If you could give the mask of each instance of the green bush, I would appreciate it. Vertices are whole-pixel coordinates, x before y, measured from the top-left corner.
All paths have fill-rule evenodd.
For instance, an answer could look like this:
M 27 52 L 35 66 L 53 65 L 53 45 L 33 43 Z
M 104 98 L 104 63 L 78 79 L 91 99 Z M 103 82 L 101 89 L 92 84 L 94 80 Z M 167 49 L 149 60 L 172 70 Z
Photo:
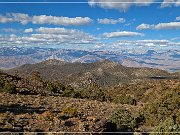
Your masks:
M 120 94 L 122 95 L 119 95 L 116 97 L 115 98 L 113 101 L 113 102 L 118 103 L 125 104 L 136 105 L 136 100 L 134 99 L 130 96 L 125 94 Z
M 72 97 L 74 93 L 74 89 L 70 86 L 66 86 L 64 91 L 63 92 L 63 96 L 68 97 Z
M 81 94 L 81 91 L 75 90 L 74 89 L 71 95 L 71 97 L 76 98 L 83 98 Z
M 4 87 L 1 89 L 1 92 L 14 93 L 16 93 L 16 86 L 13 84 L 9 83 L 5 83 Z
M 3 79 L 0 78 L 0 92 L 2 90 L 4 86 L 4 82 Z
M 145 124 L 148 126 L 154 126 L 152 127 L 159 125 L 161 121 L 165 121 L 166 119 L 167 118 L 171 116 L 175 116 L 178 124 L 179 122 L 180 124 L 179 117 L 180 111 L 179 109 L 180 99 L 179 95 L 180 93 L 176 92 L 167 92 L 169 93 L 165 93 L 164 96 L 159 99 L 155 100 L 153 103 L 148 103 L 150 104 L 146 105 L 142 111 L 142 114 L 145 118 Z
M 114 112 L 110 118 L 110 122 L 114 123 L 115 124 L 116 124 L 118 131 L 126 132 L 129 131 L 133 131 L 133 129 L 135 126 L 135 121 L 132 116 L 130 112 L 124 109 L 119 109 L 115 112 Z
M 60 114 L 60 118 L 63 119 L 69 119 L 67 118 L 77 117 L 78 116 L 78 112 L 76 108 L 73 108 L 69 107 L 67 108 L 63 108 L 62 112 Z
M 108 97 L 107 97 L 102 89 L 103 88 L 101 88 L 95 83 L 90 84 L 86 89 L 81 90 L 81 94 L 83 98 L 85 98 L 95 100 L 102 101 L 103 102 L 108 100 Z
M 134 119 L 134 125 L 137 129 L 139 127 L 137 126 L 143 125 L 145 121 L 145 119 L 143 115 L 142 114 L 138 114 Z
M 172 118 L 167 118 L 166 120 L 162 122 L 155 128 L 154 132 L 160 132 L 158 133 L 153 134 L 155 133 L 152 134 L 154 135 L 163 135 L 167 134 L 162 132 L 180 132 L 180 125 L 176 123 L 176 121 Z
M 65 89 L 65 86 L 60 83 L 56 82 L 45 82 L 46 86 L 46 88 L 49 92 L 54 93 L 62 94 Z

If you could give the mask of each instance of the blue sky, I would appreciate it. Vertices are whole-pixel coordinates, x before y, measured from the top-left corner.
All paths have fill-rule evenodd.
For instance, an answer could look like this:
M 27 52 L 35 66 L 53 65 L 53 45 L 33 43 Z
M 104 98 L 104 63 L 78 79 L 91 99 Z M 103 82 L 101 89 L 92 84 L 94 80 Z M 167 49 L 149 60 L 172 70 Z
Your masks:
M 130 0 L 136 3 L 112 3 L 115 2 L 122 2 L 122 0 L 109 0 L 106 4 L 107 0 L 92 0 L 86 1 L 80 0 L 86 3 L 83 3 L 43 3 L 0 3 L 0 42 L 1 46 L 9 46 L 13 45 L 22 46 L 41 46 L 80 49 L 113 49 L 111 50 L 121 49 L 180 49 L 180 1 L 174 0 L 174 2 L 170 3 L 166 0 L 167 3 L 153 3 L 157 0 L 148 0 L 148 3 L 139 3 L 140 0 Z M 96 3 L 89 3 L 94 2 Z

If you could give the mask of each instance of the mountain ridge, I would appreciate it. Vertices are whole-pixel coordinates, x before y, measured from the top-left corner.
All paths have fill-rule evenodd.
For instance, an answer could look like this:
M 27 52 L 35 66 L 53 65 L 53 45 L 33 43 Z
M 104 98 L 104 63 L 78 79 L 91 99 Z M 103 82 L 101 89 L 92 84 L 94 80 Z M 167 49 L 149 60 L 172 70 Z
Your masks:
M 126 67 L 122 65 L 115 62 L 113 62 L 109 60 L 102 60 L 98 62 L 90 63 L 81 63 L 77 62 L 73 63 L 57 60 L 47 60 L 42 62 L 34 64 L 26 64 L 17 68 L 7 70 L 7 72 L 12 74 L 16 72 L 17 72 L 22 75 L 22 74 L 29 75 L 35 70 L 39 72 L 40 72 L 42 78 L 49 80 L 58 80 L 64 83 L 69 84 L 75 84 L 80 82 L 86 78 L 86 80 L 93 80 L 101 86 L 114 85 L 118 85 L 125 82 L 131 82 L 135 81 L 139 79 L 152 77 L 161 76 L 171 76 L 171 74 L 166 71 L 163 70 L 144 67 L 145 68 Z
M 65 49 L 61 49 L 45 48 L 33 47 L 1 47 L 0 50 L 0 69 L 8 69 L 17 67 L 26 64 L 32 64 L 41 62 L 48 59 L 57 59 L 62 60 L 68 62 L 76 62 L 89 63 L 98 61 L 102 59 L 107 59 L 129 67 L 146 67 L 157 68 L 173 72 L 177 71 L 180 69 L 179 64 L 180 66 L 179 55 L 179 51 L 177 50 L 169 50 L 165 51 L 161 50 L 160 51 L 154 50 L 129 50 L 107 51 L 109 50 L 103 51 L 97 50 L 91 51 L 83 50 Z

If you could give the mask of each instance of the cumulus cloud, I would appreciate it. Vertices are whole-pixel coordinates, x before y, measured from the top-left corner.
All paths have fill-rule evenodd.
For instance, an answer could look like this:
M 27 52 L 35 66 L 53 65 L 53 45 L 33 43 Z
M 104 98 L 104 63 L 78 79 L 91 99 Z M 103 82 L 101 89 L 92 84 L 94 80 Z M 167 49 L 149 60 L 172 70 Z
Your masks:
M 0 15 L 0 23 L 2 23 L 13 22 L 14 21 L 13 18 L 10 18 L 7 16 Z
M 114 42 L 112 46 L 115 48 L 122 47 L 132 47 L 132 46 L 136 47 L 140 46 L 138 47 L 164 47 L 168 46 L 169 47 L 176 46 L 180 45 L 180 42 L 174 42 L 167 40 L 153 40 L 149 39 L 151 40 L 136 40 L 132 41 L 128 40 L 122 40 L 115 42 Z
M 176 21 L 180 21 L 180 16 L 178 16 L 177 18 L 176 16 Z
M 26 14 L 18 13 L 8 13 L 5 15 L 0 15 L 0 23 L 4 23 L 15 22 L 19 22 L 24 25 L 28 23 L 30 21 L 30 17 Z
M 175 6 L 176 7 L 180 6 L 180 0 L 164 0 L 161 4 L 161 8 L 170 7 Z
M 113 19 L 103 18 L 105 19 L 97 19 L 98 23 L 103 24 L 111 24 L 124 23 L 125 21 L 125 19 L 123 18 L 118 18 L 117 20 Z
M 13 19 L 14 22 L 19 22 L 24 25 L 28 23 L 30 20 L 31 19 L 28 14 L 18 13 L 11 13 L 7 14 L 8 17 Z
M 27 29 L 25 29 L 24 32 L 27 33 L 32 33 L 33 31 L 33 29 L 31 28 Z
M 161 30 L 167 30 L 180 29 L 180 22 L 170 22 L 168 23 L 161 23 L 154 25 L 153 23 L 152 25 L 148 24 L 144 24 L 144 23 L 139 25 L 139 26 L 136 27 L 137 30 L 154 29 Z
M 66 26 L 71 25 L 77 26 L 82 25 L 86 25 L 91 23 L 92 21 L 93 20 L 88 17 L 83 17 L 85 18 L 79 17 L 72 18 L 66 17 L 61 17 L 51 16 L 41 15 L 39 16 L 33 16 L 32 19 L 32 23 L 35 24 L 46 24 L 44 23 L 58 25 L 62 25 Z
M 18 22 L 24 25 L 27 25 L 25 24 L 32 22 L 30 23 L 37 24 L 51 24 L 56 25 L 71 26 L 69 25 L 76 26 L 85 25 L 90 24 L 93 20 L 91 18 L 87 17 L 77 17 L 73 18 L 58 16 L 51 16 L 43 15 L 35 16 L 37 15 L 33 16 L 29 16 L 28 14 L 18 13 L 9 13 L 5 15 L 0 15 L 0 23 L 1 23 Z
M 180 22 L 172 22 L 168 23 L 160 23 L 155 26 L 155 29 L 180 29 Z
M 91 44 L 95 43 L 97 39 L 94 36 L 79 30 L 74 29 L 56 28 L 51 28 L 41 27 L 35 30 L 36 33 L 20 36 L 14 35 L 1 35 L 0 38 L 0 43 L 3 45 L 9 44 L 26 45 L 53 45 L 78 44 Z M 30 29 L 32 28 L 24 30 L 27 32 L 29 32 L 34 31 Z
M 128 37 L 139 36 L 143 36 L 144 34 L 136 32 L 126 31 L 122 31 L 118 32 L 115 32 L 105 33 L 102 35 L 108 38 L 112 38 L 123 37 Z
M 76 29 L 71 29 L 61 28 L 57 27 L 59 28 L 53 28 L 41 27 L 35 30 L 37 31 L 37 32 L 45 34 L 55 34 L 68 35 L 73 34 L 71 35 L 76 34 L 83 34 L 85 33 L 81 31 Z
M 121 11 L 126 11 L 132 6 L 148 6 L 154 2 L 155 1 L 157 0 L 145 0 L 147 1 L 141 0 L 88 0 L 88 4 L 93 7 L 96 6 L 106 9 L 115 9 Z
M 140 24 L 140 25 L 136 27 L 136 30 L 140 30 L 149 29 L 153 28 L 153 25 L 146 24 L 142 23 L 144 24 Z

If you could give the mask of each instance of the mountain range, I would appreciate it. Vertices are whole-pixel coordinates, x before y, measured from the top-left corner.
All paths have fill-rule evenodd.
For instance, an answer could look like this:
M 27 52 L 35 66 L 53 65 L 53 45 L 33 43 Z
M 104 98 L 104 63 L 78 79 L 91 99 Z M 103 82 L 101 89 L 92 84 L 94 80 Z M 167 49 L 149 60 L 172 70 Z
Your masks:
M 26 64 L 32 64 L 41 62 L 45 60 L 54 59 L 68 62 L 73 63 L 73 62 L 88 63 L 95 62 L 103 60 L 108 60 L 124 65 L 122 66 L 135 67 L 145 67 L 156 68 L 174 72 L 179 71 L 180 67 L 180 63 L 179 58 L 180 58 L 180 54 L 178 50 L 159 51 L 151 50 L 132 50 L 110 51 L 102 51 L 98 50 L 92 51 L 81 50 L 61 49 L 33 47 L 18 47 L 14 46 L 16 47 L 1 47 L 0 50 L 0 68 L 3 69 L 7 69 L 17 67 Z

